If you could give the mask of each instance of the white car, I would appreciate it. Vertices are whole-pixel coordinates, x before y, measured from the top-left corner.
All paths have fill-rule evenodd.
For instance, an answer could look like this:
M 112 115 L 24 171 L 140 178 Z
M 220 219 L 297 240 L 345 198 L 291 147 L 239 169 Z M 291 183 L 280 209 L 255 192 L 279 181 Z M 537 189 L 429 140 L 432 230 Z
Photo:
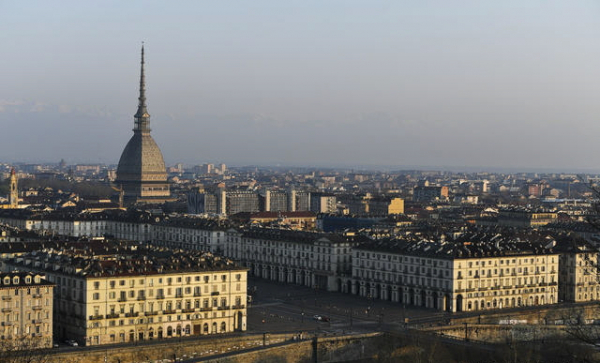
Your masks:
M 74 340 L 67 340 L 64 342 L 70 346 L 75 347 L 79 346 L 78 345 L 78 343 Z

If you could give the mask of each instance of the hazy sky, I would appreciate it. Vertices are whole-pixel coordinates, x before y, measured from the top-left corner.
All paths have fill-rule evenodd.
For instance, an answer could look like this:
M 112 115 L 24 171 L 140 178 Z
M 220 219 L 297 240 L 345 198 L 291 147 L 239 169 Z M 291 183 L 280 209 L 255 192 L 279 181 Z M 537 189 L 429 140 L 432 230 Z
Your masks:
M 59 161 L 62 157 L 70 163 L 117 163 L 124 145 L 131 136 L 138 95 L 140 43 L 145 40 L 148 108 L 151 116 L 152 133 L 168 164 L 222 162 L 233 165 L 264 164 L 339 166 L 359 165 L 542 168 L 572 169 L 581 167 L 600 172 L 600 1 L 588 1 L 373 1 L 261 1 L 0 1 L 0 124 L 1 128 L 0 161 Z

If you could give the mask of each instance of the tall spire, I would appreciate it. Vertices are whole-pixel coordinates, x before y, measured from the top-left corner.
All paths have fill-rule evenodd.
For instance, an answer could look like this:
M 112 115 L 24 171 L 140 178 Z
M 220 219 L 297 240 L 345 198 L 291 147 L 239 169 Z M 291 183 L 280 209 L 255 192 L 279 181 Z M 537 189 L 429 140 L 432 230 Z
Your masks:
M 150 116 L 147 110 L 146 102 L 145 89 L 144 56 L 144 45 L 142 41 L 141 56 L 141 65 L 140 86 L 139 90 L 140 94 L 138 99 L 139 101 L 137 112 L 134 116 L 135 120 L 134 125 L 134 131 L 150 131 L 149 125 L 150 121 Z

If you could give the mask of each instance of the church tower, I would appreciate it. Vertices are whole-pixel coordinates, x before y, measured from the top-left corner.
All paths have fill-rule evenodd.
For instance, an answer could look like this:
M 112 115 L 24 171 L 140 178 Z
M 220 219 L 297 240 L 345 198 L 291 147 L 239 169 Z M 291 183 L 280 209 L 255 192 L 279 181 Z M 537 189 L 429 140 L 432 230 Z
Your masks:
M 117 170 L 116 183 L 122 191 L 126 203 L 161 203 L 171 199 L 164 160 L 160 149 L 150 134 L 150 116 L 146 106 L 144 62 L 144 48 L 142 44 L 141 57 L 141 70 L 137 113 L 134 116 L 134 122 L 133 135 L 125 147 L 120 158 Z
M 14 168 L 11 169 L 10 178 L 10 185 L 9 204 L 9 208 L 18 208 L 18 191 L 17 178 L 16 173 Z

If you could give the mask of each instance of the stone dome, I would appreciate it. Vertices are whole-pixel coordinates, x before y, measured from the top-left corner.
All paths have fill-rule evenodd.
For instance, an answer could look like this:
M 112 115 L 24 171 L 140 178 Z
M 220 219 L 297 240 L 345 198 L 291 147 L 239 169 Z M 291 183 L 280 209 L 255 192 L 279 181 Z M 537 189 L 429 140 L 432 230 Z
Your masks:
M 165 182 L 167 179 L 166 169 L 163 156 L 157 144 L 149 133 L 135 132 L 125 147 L 120 158 L 117 170 L 117 178 L 118 182 L 124 182 L 135 181 L 139 182 L 152 181 L 160 181 Z

